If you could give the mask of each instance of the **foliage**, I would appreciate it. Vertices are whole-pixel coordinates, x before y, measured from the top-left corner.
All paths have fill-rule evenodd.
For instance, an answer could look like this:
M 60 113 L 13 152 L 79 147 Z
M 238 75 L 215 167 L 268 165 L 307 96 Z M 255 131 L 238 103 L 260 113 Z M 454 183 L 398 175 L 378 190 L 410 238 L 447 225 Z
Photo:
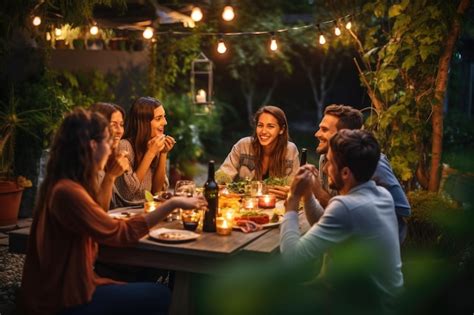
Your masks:
M 412 180 L 418 167 L 425 166 L 429 159 L 432 127 L 430 121 L 431 107 L 435 99 L 435 81 L 438 69 L 438 63 L 455 8 L 455 3 L 446 1 L 404 0 L 395 3 L 384 0 L 374 0 L 366 3 L 363 8 L 363 15 L 356 20 L 369 21 L 366 29 L 356 29 L 353 34 L 364 68 L 361 73 L 361 80 L 367 88 L 378 114 L 378 119 L 373 120 L 369 127 L 375 131 L 384 151 L 390 158 L 395 173 L 405 182 Z
M 474 124 L 472 120 L 464 114 L 458 111 L 449 111 L 445 118 L 444 131 L 444 139 L 443 144 L 445 149 L 457 149 L 474 148 Z
M 166 132 L 175 138 L 176 142 L 175 146 L 170 154 L 170 159 L 172 163 L 177 165 L 181 170 L 185 170 L 189 164 L 196 161 L 201 158 L 205 158 L 205 150 L 202 143 L 202 139 L 207 139 L 207 144 L 212 145 L 211 137 L 215 142 L 218 141 L 215 136 L 221 133 L 220 114 L 220 109 L 217 105 L 209 114 L 200 116 L 194 114 L 191 102 L 187 96 L 182 96 L 170 94 L 162 100 L 166 111 L 168 123 L 166 127 Z

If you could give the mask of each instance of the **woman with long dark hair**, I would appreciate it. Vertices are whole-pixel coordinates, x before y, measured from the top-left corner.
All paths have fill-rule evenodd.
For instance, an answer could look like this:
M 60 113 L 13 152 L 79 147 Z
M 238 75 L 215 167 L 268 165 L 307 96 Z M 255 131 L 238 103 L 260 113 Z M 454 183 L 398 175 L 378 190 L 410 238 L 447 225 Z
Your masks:
M 128 158 L 133 171 L 124 174 L 117 179 L 116 184 L 118 190 L 120 194 L 126 201 L 124 205 L 132 205 L 144 202 L 144 191 L 147 190 L 153 193 L 168 189 L 169 184 L 166 174 L 166 168 L 167 154 L 173 147 L 176 142 L 171 136 L 163 134 L 167 123 L 165 109 L 160 101 L 151 97 L 140 97 L 133 104 L 130 110 L 126 124 L 124 139 L 120 140 L 119 150 L 128 152 Z
M 114 220 L 97 204 L 98 184 L 98 171 L 104 167 L 111 151 L 111 138 L 109 134 L 108 123 L 102 115 L 84 110 L 79 108 L 67 115 L 57 132 L 50 151 L 46 176 L 40 188 L 35 208 L 35 214 L 30 234 L 28 248 L 23 273 L 19 308 L 30 314 L 166 314 L 170 300 L 170 292 L 164 285 L 153 283 L 121 283 L 97 276 L 93 268 L 99 244 L 114 246 L 129 246 L 137 243 L 139 239 L 148 233 L 149 229 L 165 218 L 174 208 L 190 209 L 205 206 L 207 202 L 201 198 L 174 197 L 164 203 L 154 211 L 145 215 L 138 215 L 126 220 Z
M 298 150 L 294 143 L 289 141 L 288 125 L 285 113 L 280 108 L 268 105 L 260 108 L 256 113 L 254 117 L 255 128 L 253 136 L 240 139 L 233 147 L 231 151 L 221 166 L 218 170 L 233 180 L 248 179 L 263 180 L 270 177 L 277 178 L 282 178 L 288 181 L 295 175 L 299 167 Z M 284 193 L 273 192 L 283 197 Z
M 128 153 L 125 151 L 119 151 L 118 148 L 119 143 L 124 133 L 124 125 L 125 113 L 121 106 L 111 103 L 97 102 L 88 109 L 93 112 L 97 112 L 103 115 L 109 122 L 109 132 L 112 138 L 111 153 L 103 171 L 99 172 L 100 193 L 97 196 L 99 204 L 106 210 L 117 208 L 119 205 L 123 204 L 123 197 L 120 195 L 115 186 L 115 179 L 121 175 L 131 167 L 126 156 Z

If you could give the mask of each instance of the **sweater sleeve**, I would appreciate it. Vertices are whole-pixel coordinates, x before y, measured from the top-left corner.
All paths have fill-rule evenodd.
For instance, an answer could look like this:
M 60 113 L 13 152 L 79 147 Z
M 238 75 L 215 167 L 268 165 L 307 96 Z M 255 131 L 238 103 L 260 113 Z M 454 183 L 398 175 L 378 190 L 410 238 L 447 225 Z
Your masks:
M 240 166 L 240 157 L 241 151 L 240 144 L 241 140 L 233 146 L 231 151 L 226 158 L 222 164 L 219 169 L 219 171 L 221 171 L 231 178 L 231 181 L 235 179 L 239 172 Z
M 50 205 L 51 215 L 66 229 L 81 236 L 90 237 L 96 242 L 113 246 L 124 246 L 136 243 L 142 237 L 147 234 L 149 230 L 147 225 L 143 216 L 137 216 L 127 220 L 119 220 L 113 219 L 97 204 L 80 184 L 70 181 L 63 181 L 54 188 Z

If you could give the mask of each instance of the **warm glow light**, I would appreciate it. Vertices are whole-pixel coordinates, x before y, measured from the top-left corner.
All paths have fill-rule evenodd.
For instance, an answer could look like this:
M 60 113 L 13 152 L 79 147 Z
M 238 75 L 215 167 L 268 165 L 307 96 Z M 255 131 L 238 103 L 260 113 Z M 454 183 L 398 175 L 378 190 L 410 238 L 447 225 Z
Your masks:
M 341 35 L 341 31 L 339 27 L 337 25 L 335 28 L 335 34 L 336 36 L 340 36 Z
M 48 31 L 46 34 L 46 40 L 49 41 L 51 40 L 51 35 Z
M 95 35 L 97 35 L 99 30 L 99 28 L 95 25 L 93 25 L 90 29 L 90 34 Z
M 276 51 L 278 48 L 278 46 L 275 38 L 273 37 L 272 37 L 270 45 L 270 49 L 273 51 Z
M 55 35 L 57 36 L 61 36 L 62 32 L 63 31 L 59 28 L 55 28 Z
M 151 39 L 153 37 L 154 33 L 153 28 L 151 27 L 146 27 L 146 28 L 143 33 L 143 37 L 146 39 Z
M 227 5 L 229 6 L 225 6 L 222 14 L 222 18 L 226 21 L 230 21 L 234 19 L 235 15 L 233 8 L 234 7 Z
M 352 25 L 351 21 L 349 20 L 346 24 L 346 26 L 345 24 L 346 29 L 351 29 Z
M 39 26 L 41 23 L 41 18 L 38 16 L 36 16 L 34 17 L 32 22 L 34 26 Z
M 191 15 L 192 20 L 196 22 L 201 21 L 203 17 L 203 14 L 200 8 L 198 7 L 193 7 Z
M 199 103 L 205 103 L 206 101 L 206 91 L 202 89 L 200 89 L 197 91 L 196 98 L 196 102 Z
M 227 51 L 227 46 L 226 48 L 225 44 L 222 39 L 220 39 L 217 48 L 218 53 L 223 54 Z
M 319 38 L 319 42 L 322 46 L 323 45 L 326 43 L 326 40 L 323 34 L 320 34 Z

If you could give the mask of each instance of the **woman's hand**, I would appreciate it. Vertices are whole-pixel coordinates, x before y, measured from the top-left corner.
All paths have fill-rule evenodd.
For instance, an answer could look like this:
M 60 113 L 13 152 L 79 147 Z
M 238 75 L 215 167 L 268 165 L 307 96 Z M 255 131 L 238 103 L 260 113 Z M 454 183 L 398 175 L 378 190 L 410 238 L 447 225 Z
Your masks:
M 166 135 L 164 142 L 165 145 L 161 152 L 162 153 L 167 153 L 172 150 L 175 144 L 176 144 L 176 140 L 172 137 L 168 135 Z
M 115 154 L 114 153 L 110 155 L 108 160 L 107 163 L 106 170 L 106 174 L 114 178 L 120 176 L 125 172 L 127 172 L 130 168 L 130 166 L 128 158 L 127 159 L 128 152 L 124 151 L 120 151 L 119 153 Z
M 148 151 L 152 153 L 156 156 L 157 155 L 164 149 L 165 145 L 165 135 L 159 135 L 161 136 L 157 136 L 149 140 L 147 145 Z
M 199 209 L 207 207 L 208 204 L 206 200 L 203 196 L 195 197 L 185 197 L 177 196 L 179 197 L 174 197 L 169 200 L 173 200 L 173 204 L 175 208 L 180 208 L 184 210 Z
M 279 199 L 286 199 L 288 194 L 290 190 L 290 186 L 282 186 L 275 185 L 271 186 L 268 186 L 268 193 L 275 195 Z

